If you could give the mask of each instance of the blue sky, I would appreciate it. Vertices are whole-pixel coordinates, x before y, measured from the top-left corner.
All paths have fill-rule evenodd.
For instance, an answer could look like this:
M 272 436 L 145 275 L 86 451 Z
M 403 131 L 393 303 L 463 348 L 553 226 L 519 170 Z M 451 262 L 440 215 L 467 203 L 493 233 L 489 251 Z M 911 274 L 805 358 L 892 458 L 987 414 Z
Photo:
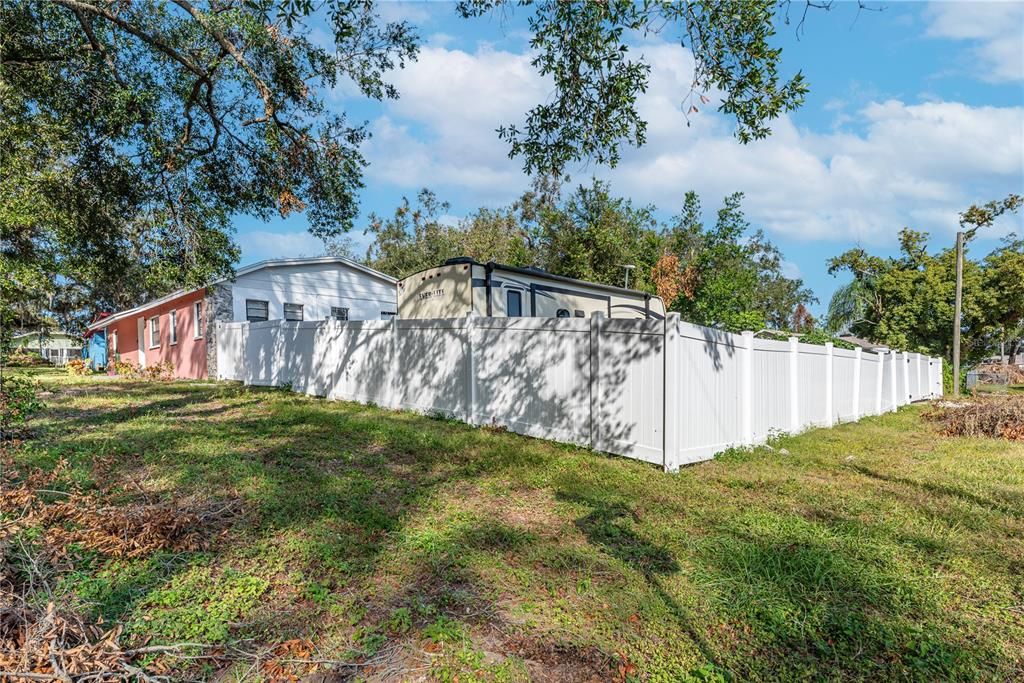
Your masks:
M 826 274 L 826 259 L 858 244 L 876 253 L 895 253 L 897 233 L 904 225 L 931 233 L 934 248 L 952 242 L 959 212 L 971 204 L 1024 191 L 1024 2 L 872 2 L 883 11 L 858 12 L 855 3 L 837 3 L 830 12 L 812 11 L 798 36 L 796 2 L 792 24 L 778 26 L 785 75 L 802 69 L 812 89 L 803 108 L 776 121 L 772 138 L 742 146 L 732 136 L 732 123 L 709 107 L 692 117 L 687 128 L 682 100 L 688 91 L 693 60 L 670 28 L 656 36 L 638 37 L 632 48 L 652 63 L 651 84 L 639 107 L 649 120 L 648 146 L 626 152 L 618 168 L 571 168 L 573 184 L 588 182 L 592 174 L 610 181 L 614 192 L 639 204 L 655 204 L 665 220 L 677 212 L 687 189 L 699 191 L 709 218 L 726 194 L 743 190 L 748 218 L 784 250 L 789 273 L 800 275 L 819 297 L 818 313 L 841 280 Z M 457 18 L 454 3 L 393 3 L 380 5 L 385 18 L 404 18 L 418 25 L 424 44 L 418 61 L 392 76 L 403 96 L 395 102 L 369 103 L 344 84 L 327 96 L 330 104 L 367 123 L 374 135 L 364 150 L 370 162 L 361 196 L 363 219 L 350 236 L 359 254 L 365 250 L 364 219 L 371 212 L 389 214 L 402 198 L 428 186 L 451 205 L 452 217 L 464 216 L 479 207 L 507 205 L 529 184 L 493 130 L 501 124 L 520 121 L 531 105 L 542 100 L 550 90 L 531 68 L 524 11 L 469 21 Z M 324 246 L 306 232 L 303 217 L 262 223 L 241 216 L 234 222 L 245 263 L 272 257 L 320 254 Z M 1024 232 L 1024 216 L 1005 218 L 971 249 L 986 253 L 1009 231 Z

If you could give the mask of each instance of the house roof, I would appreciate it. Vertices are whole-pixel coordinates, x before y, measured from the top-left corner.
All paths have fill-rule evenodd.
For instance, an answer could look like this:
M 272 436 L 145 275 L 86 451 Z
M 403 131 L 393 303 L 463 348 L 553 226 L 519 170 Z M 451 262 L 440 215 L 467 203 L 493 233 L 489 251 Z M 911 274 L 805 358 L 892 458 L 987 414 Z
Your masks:
M 871 342 L 870 340 L 865 339 L 852 335 L 841 335 L 837 338 L 860 347 L 867 350 L 880 349 L 889 349 L 888 345 L 884 344 Z
M 397 284 L 397 279 L 364 265 L 343 257 L 333 256 L 325 256 L 321 257 L 308 257 L 273 259 L 264 260 L 239 269 L 235 274 L 235 278 L 264 268 L 297 265 L 310 265 L 334 263 L 339 263 L 391 284 Z M 222 282 L 229 278 L 224 278 L 216 282 Z
M 36 338 L 40 333 L 37 331 L 30 331 L 16 334 L 11 337 L 12 340 L 20 339 L 31 336 Z M 46 336 L 50 338 L 62 336 L 67 337 L 72 337 L 70 334 L 60 330 L 46 332 Z
M 346 258 L 335 256 L 325 256 L 323 257 L 308 257 L 273 259 L 264 260 L 241 268 L 235 271 L 234 278 L 222 278 L 214 281 L 203 287 L 178 290 L 158 299 L 146 302 L 135 307 L 99 318 L 86 327 L 90 330 L 102 329 L 111 323 L 134 315 L 140 312 L 163 304 L 213 285 L 223 282 L 267 268 L 274 267 L 301 265 L 315 265 L 337 263 L 351 268 L 381 280 L 389 284 L 397 284 L 397 279 Z

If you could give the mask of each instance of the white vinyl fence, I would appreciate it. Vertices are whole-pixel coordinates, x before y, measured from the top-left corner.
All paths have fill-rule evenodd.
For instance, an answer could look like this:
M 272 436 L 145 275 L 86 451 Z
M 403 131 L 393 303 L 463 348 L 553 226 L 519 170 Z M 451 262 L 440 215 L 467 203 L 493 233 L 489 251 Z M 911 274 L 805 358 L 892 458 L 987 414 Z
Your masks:
M 290 386 L 296 392 L 426 413 L 446 413 L 473 425 L 496 424 L 526 435 L 577 444 L 661 465 L 668 471 L 709 458 L 729 447 L 761 443 L 774 434 L 851 421 L 942 394 L 942 360 L 911 353 L 872 354 L 801 343 L 794 337 L 787 342 L 756 339 L 751 332 L 736 335 L 683 322 L 673 313 L 665 320 L 606 319 L 599 314 L 589 319 L 467 317 L 463 319 L 363 321 L 219 323 L 217 331 L 217 377 L 262 386 Z

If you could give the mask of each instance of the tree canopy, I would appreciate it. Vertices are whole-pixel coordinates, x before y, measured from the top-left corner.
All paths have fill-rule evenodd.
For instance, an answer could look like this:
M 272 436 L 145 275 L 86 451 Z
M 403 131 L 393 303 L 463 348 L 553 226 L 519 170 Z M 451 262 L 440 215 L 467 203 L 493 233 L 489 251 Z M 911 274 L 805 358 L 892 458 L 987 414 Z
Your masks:
M 852 277 L 851 281 L 837 290 L 830 302 L 827 327 L 834 332 L 846 329 L 860 336 L 897 348 L 952 357 L 956 255 L 952 245 L 933 254 L 927 251 L 928 234 L 904 228 L 900 233 L 900 256 L 888 258 L 871 255 L 861 248 L 849 250 L 829 261 L 829 273 L 848 272 Z M 1010 342 L 1010 354 L 1015 353 L 1024 335 L 1024 241 L 1012 234 L 1003 240 L 1002 246 L 980 260 L 970 258 L 968 251 L 964 258 L 962 312 L 962 356 L 969 361 L 978 359 L 998 348 L 1000 341 Z M 961 215 L 961 223 L 967 228 L 968 245 L 978 229 L 988 228 L 1000 214 L 1017 210 L 1022 203 L 1017 195 L 1009 195 L 1006 199 L 972 207 Z
M 4 301 L 46 301 L 66 318 L 93 308 L 127 306 L 178 286 L 196 284 L 229 273 L 239 254 L 230 236 L 233 218 L 305 212 L 313 235 L 333 240 L 350 228 L 356 216 L 365 160 L 360 149 L 368 134 L 364 124 L 350 121 L 343 109 L 325 104 L 325 93 L 344 82 L 369 100 L 398 97 L 387 73 L 416 58 L 420 38 L 412 24 L 382 20 L 372 0 L 23 0 L 0 4 L 0 147 L 5 171 L 0 181 L 3 274 L 8 278 Z M 537 71 L 553 80 L 553 95 L 527 113 L 525 128 L 505 124 L 498 132 L 527 170 L 558 175 L 572 162 L 616 163 L 622 144 L 642 145 L 646 126 L 635 104 L 647 85 L 650 65 L 632 43 L 643 34 L 670 32 L 695 54 L 696 69 L 691 90 L 678 95 L 690 102 L 689 114 L 720 93 L 719 109 L 736 120 L 736 135 L 742 142 L 769 135 L 771 119 L 800 105 L 807 88 L 800 74 L 781 76 L 781 50 L 773 44 L 775 26 L 789 9 L 789 1 L 589 2 L 466 0 L 456 11 L 469 18 L 517 6 L 526 14 Z M 327 41 L 314 41 L 312 26 L 327 27 Z M 807 2 L 804 10 L 831 4 Z
M 629 287 L 661 296 L 669 310 L 679 311 L 685 320 L 735 331 L 766 328 L 807 332 L 815 326 L 805 306 L 816 300 L 800 279 L 785 276 L 781 252 L 758 230 L 753 230 L 742 212 L 742 193 L 727 196 L 713 226 L 704 227 L 699 196 L 687 192 L 682 212 L 669 225 L 659 223 L 655 206 L 636 206 L 627 199 L 613 195 L 608 184 L 597 180 L 579 186 L 563 200 L 548 177 L 510 206 L 494 209 L 481 209 L 456 223 L 443 220 L 448 207 L 428 190 L 421 191 L 415 203 L 405 198 L 389 218 L 373 217 L 369 226 L 372 241 L 365 259 L 370 266 L 401 277 L 438 265 L 448 258 L 466 255 L 483 262 L 491 260 L 512 265 L 533 266 L 561 275 L 617 286 L 625 285 L 625 266 L 632 266 Z

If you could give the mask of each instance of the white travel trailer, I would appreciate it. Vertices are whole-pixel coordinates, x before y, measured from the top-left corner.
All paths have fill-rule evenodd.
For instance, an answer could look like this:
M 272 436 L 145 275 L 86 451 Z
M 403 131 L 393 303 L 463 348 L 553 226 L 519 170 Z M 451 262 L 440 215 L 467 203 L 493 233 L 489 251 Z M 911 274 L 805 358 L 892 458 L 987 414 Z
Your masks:
M 514 267 L 491 262 L 483 264 L 466 257 L 448 260 L 441 266 L 416 273 L 397 282 L 398 314 L 401 319 L 449 318 L 462 317 L 473 311 L 484 317 L 576 317 L 587 318 L 599 311 L 611 318 L 663 318 L 665 314 L 664 304 L 659 297 L 644 292 L 579 280 L 552 274 L 539 269 Z

